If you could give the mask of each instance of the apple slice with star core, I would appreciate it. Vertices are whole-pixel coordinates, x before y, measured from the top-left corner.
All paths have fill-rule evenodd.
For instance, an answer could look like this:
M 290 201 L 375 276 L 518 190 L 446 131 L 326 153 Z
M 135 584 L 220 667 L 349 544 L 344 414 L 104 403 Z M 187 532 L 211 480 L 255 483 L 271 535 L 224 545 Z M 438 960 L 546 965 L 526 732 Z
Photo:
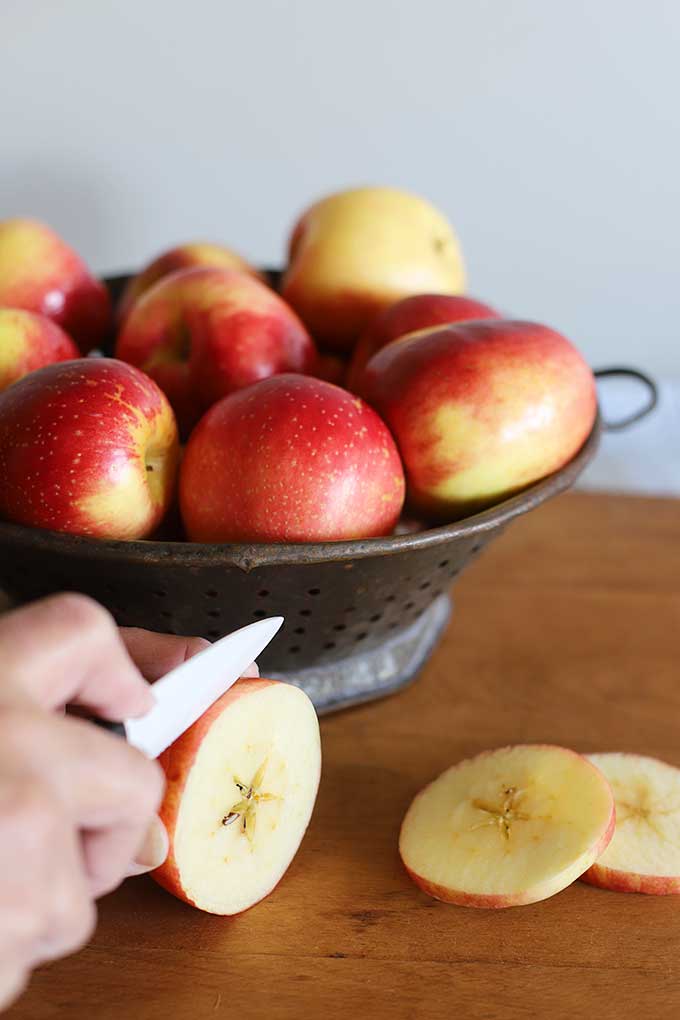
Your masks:
M 604 852 L 582 877 L 585 882 L 606 889 L 659 895 L 680 893 L 680 770 L 660 760 L 635 754 L 619 753 L 601 753 L 587 756 L 600 769 L 611 785 L 616 805 L 616 829 L 611 842 Z
M 533 903 L 561 891 L 586 871 L 610 842 L 615 824 L 614 800 L 606 779 L 588 760 L 573 751 L 551 745 L 519 745 L 486 752 L 451 767 L 420 792 L 411 803 L 402 824 L 399 847 L 403 863 L 414 882 L 428 894 L 442 901 L 465 906 L 499 908 Z
M 312 703 L 304 692 L 289 684 L 266 679 L 241 679 L 158 758 L 166 774 L 166 792 L 160 813 L 168 833 L 170 850 L 165 863 L 152 874 L 156 881 L 177 897 L 202 910 L 221 915 L 241 913 L 268 895 L 282 878 L 297 851 L 311 817 L 320 778 L 321 758 L 318 720 Z

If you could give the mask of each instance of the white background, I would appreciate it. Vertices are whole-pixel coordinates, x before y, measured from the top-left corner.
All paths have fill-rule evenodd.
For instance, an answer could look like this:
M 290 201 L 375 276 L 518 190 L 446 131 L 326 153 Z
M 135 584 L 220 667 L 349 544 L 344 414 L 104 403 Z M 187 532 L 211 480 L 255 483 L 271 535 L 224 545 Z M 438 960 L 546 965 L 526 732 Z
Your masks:
M 29 213 L 47 219 L 101 271 L 135 266 L 171 243 L 201 237 L 225 241 L 259 262 L 278 263 L 292 218 L 320 193 L 357 183 L 389 183 L 419 191 L 441 206 L 457 227 L 466 252 L 472 292 L 517 315 L 534 317 L 560 328 L 576 341 L 594 365 L 627 361 L 665 376 L 679 375 L 680 145 L 678 129 L 680 86 L 680 3 L 670 0 L 268 0 L 0 0 L 0 216 Z

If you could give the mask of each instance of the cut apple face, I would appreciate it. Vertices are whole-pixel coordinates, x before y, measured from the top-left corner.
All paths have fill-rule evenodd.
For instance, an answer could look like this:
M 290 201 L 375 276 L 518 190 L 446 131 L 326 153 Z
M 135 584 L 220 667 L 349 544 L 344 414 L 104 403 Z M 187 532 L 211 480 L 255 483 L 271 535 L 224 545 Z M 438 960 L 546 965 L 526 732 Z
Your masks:
M 614 830 L 615 819 L 613 795 L 603 775 L 581 755 L 560 747 L 545 745 L 522 745 L 486 752 L 449 768 L 414 798 L 402 823 L 399 845 L 402 860 L 413 881 L 428 894 L 444 902 L 475 907 L 500 908 L 536 902 L 559 892 L 585 872 L 607 846 Z
M 311 817 L 319 783 L 321 759 L 318 719 L 308 695 L 292 685 L 264 679 L 240 680 L 159 758 L 167 777 L 166 795 L 160 813 L 168 831 L 170 850 L 167 860 L 152 876 L 174 895 L 203 910 L 220 915 L 233 915 L 249 908 L 273 891 L 295 855 Z
M 660 760 L 634 754 L 618 753 L 589 754 L 589 760 L 601 770 L 611 785 L 616 805 L 616 827 L 614 835 L 606 850 L 582 877 L 587 883 L 611 890 L 652 894 L 680 893 L 680 770 Z

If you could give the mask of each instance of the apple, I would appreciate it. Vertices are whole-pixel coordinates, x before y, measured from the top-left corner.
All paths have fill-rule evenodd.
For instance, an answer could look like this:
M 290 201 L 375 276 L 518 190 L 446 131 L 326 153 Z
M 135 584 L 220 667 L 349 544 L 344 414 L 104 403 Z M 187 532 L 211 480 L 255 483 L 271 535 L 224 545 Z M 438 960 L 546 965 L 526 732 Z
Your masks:
M 581 878 L 587 883 L 611 890 L 661 895 L 680 893 L 680 770 L 662 761 L 641 755 L 621 753 L 601 753 L 588 756 L 590 761 L 602 772 L 611 785 L 616 805 L 616 828 L 612 841 L 597 860 Z
M 239 270 L 262 280 L 261 274 L 236 252 L 222 245 L 205 242 L 194 242 L 180 245 L 162 253 L 158 256 L 128 282 L 119 301 L 117 312 L 119 322 L 123 321 L 136 301 L 158 281 L 176 270 L 206 266 Z
M 0 394 L 0 518 L 20 524 L 105 539 L 137 539 L 147 537 L 157 527 L 171 502 L 178 460 L 177 428 L 172 410 L 161 390 L 138 369 L 110 358 L 70 361 L 49 365 L 26 376 Z
M 404 298 L 380 312 L 370 323 L 361 336 L 352 356 L 348 377 L 348 389 L 361 394 L 364 366 L 376 352 L 391 342 L 407 334 L 440 325 L 475 319 L 500 318 L 499 314 L 488 305 L 473 298 L 461 295 L 429 294 L 419 294 Z
M 176 412 L 182 433 L 186 435 L 208 407 L 225 395 L 257 381 L 282 372 L 309 372 L 315 367 L 317 355 L 313 342 L 297 316 L 279 296 L 261 282 L 242 272 L 211 267 L 177 271 L 163 278 L 136 302 L 125 322 L 116 344 L 116 356 L 144 370 L 157 382 L 167 395 Z
M 335 350 L 351 350 L 360 334 L 377 312 L 405 296 L 429 291 L 456 294 L 464 291 L 465 277 L 458 241 L 445 217 L 428 202 L 418 196 L 390 187 L 366 187 L 336 193 L 312 205 L 296 223 L 289 245 L 289 264 L 282 283 L 282 295 L 297 311 L 320 345 Z
M 576 453 L 592 429 L 597 410 L 594 375 L 574 346 L 562 335 L 543 325 L 528 322 L 490 319 L 459 323 L 409 335 L 391 343 L 374 355 L 364 368 L 363 394 L 392 429 L 404 463 L 409 506 L 430 519 L 451 520 L 483 508 L 505 498 L 565 465 Z
M 0 306 L 20 308 L 44 315 L 62 327 L 75 341 L 83 354 L 99 345 L 107 338 L 111 322 L 111 305 L 108 292 L 102 283 L 93 277 L 80 257 L 48 226 L 35 220 L 17 218 L 0 222 Z
M 472 907 L 501 908 L 538 902 L 560 891 L 581 876 L 606 848 L 616 827 L 612 790 L 600 771 L 579 754 L 565 748 L 547 745 L 517 745 L 483 753 L 449 768 L 416 796 L 403 819 L 399 840 L 399 852 L 409 876 L 427 894 L 445 902 Z
M 317 715 L 308 696 L 295 686 L 267 679 L 241 679 L 228 691 L 159 758 L 168 782 L 160 814 L 169 835 L 169 852 L 164 864 L 151 874 L 159 884 L 179 898 L 204 911 L 221 915 L 239 914 L 267 896 L 280 881 L 296 853 L 310 821 L 320 780 L 321 752 Z
M 398 453 L 387 427 L 367 404 L 337 386 L 309 377 L 282 374 L 228 396 L 209 410 L 188 440 L 180 474 L 180 508 L 189 540 L 200 542 L 306 542 L 363 538 L 389 534 L 398 520 L 404 497 L 404 476 Z
M 79 351 L 72 339 L 58 326 L 44 316 L 21 309 L 0 308 L 0 392 L 30 372 L 49 364 L 79 358 Z

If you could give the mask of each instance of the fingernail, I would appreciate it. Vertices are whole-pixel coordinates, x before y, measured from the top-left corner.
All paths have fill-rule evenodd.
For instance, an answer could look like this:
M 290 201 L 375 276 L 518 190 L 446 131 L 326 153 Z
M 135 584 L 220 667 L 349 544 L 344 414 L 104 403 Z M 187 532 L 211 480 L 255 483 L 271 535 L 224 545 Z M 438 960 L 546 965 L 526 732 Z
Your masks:
M 140 874 L 158 867 L 166 860 L 169 850 L 169 841 L 166 829 L 160 818 L 156 816 L 147 830 L 143 845 L 137 853 L 128 874 Z
M 254 662 L 246 668 L 242 674 L 242 678 L 259 678 L 260 675 L 258 666 L 256 662 Z

